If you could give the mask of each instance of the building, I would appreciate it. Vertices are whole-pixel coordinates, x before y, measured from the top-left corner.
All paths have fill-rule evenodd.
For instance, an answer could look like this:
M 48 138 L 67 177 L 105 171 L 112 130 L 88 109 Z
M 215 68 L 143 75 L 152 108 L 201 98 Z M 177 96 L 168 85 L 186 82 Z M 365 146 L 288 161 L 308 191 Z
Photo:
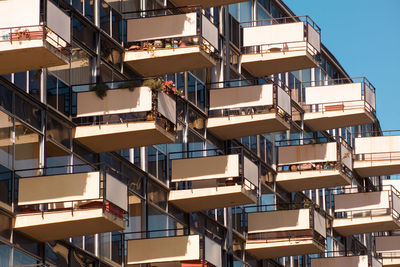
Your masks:
M 309 16 L 298 17 L 280 0 L 234 1 L 184 0 L 0 0 L 0 143 L 0 266 L 247 266 L 398 266 L 398 238 L 400 203 L 400 185 L 389 177 L 400 172 L 399 136 L 385 136 L 376 117 L 375 88 L 366 78 L 352 79 L 321 41 L 321 29 Z

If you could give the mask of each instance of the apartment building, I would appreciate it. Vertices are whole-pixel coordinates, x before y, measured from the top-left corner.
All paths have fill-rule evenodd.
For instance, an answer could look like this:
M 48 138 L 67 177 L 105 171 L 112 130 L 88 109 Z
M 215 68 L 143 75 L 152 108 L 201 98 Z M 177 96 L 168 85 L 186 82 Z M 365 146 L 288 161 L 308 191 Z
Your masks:
M 351 78 L 321 40 L 322 29 L 309 16 L 297 16 L 280 0 L 18 0 L 2 0 L 0 4 L 0 249 L 0 266 L 180 266 L 184 267 L 207 266 L 313 266 L 399 266 L 400 184 L 389 176 L 400 173 L 400 137 L 382 131 L 376 116 L 375 88 L 368 78 Z

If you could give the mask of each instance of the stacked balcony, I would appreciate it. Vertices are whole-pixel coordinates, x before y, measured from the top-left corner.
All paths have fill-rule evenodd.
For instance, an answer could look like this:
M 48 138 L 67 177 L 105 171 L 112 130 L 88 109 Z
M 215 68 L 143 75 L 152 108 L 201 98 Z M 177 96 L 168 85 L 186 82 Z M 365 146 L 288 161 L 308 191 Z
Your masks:
M 311 261 L 311 267 L 335 267 L 339 266 L 364 267 L 380 267 L 385 266 L 377 259 L 369 255 L 362 255 L 358 256 L 342 256 L 338 257 L 316 258 L 312 258 Z
M 235 83 L 226 82 L 223 84 L 215 84 L 216 87 L 226 85 L 222 88 L 215 88 L 210 90 L 210 100 L 209 117 L 207 123 L 207 129 L 214 135 L 223 140 L 227 140 L 241 137 L 250 136 L 267 133 L 284 131 L 290 129 L 291 107 L 291 97 L 282 83 L 273 83 L 257 85 L 228 86 Z
M 354 168 L 358 174 L 362 177 L 389 175 L 400 173 L 400 136 L 376 136 L 372 137 L 367 137 L 355 138 L 355 155 Z
M 32 238 L 43 242 L 98 233 L 123 230 L 125 227 L 125 216 L 127 212 L 128 193 L 126 184 L 117 179 L 114 174 L 103 171 L 88 172 L 20 178 L 18 185 L 18 211 L 13 225 L 14 229 Z
M 370 124 L 376 122 L 375 111 L 375 88 L 370 84 L 366 78 L 355 78 L 353 82 L 349 83 L 350 79 L 344 80 L 334 80 L 328 82 L 336 84 L 315 86 L 318 84 L 322 84 L 324 81 L 310 83 L 311 86 L 305 86 L 305 103 L 302 105 L 305 111 L 304 117 L 304 121 L 312 130 L 317 131 L 340 128 L 357 125 Z
M 175 96 L 169 91 L 157 91 L 147 86 L 137 86 L 138 81 L 133 82 L 118 82 L 96 85 L 73 86 L 73 90 L 76 95 L 77 102 L 76 107 L 76 115 L 74 119 L 78 126 L 74 130 L 74 138 L 87 147 L 98 153 L 123 149 L 160 144 L 173 143 L 175 139 L 176 109 L 176 105 Z M 106 96 L 100 97 L 93 90 L 99 86 L 105 86 L 110 89 L 106 91 Z
M 320 31 L 319 27 L 308 17 L 289 17 L 269 20 L 264 20 L 242 23 L 242 47 L 241 66 L 253 76 L 258 77 L 266 76 L 271 74 L 289 72 L 297 70 L 317 67 L 319 65 L 315 57 L 319 53 L 321 48 Z
M 321 253 L 325 251 L 326 229 L 326 216 L 313 208 L 304 206 L 304 208 L 297 209 L 279 210 L 260 212 L 248 213 L 248 233 L 245 247 L 246 251 L 254 256 L 258 259 L 276 258 L 281 257 Z
M 139 16 L 144 12 L 136 13 L 132 13 L 133 18 L 127 20 L 127 46 L 128 50 L 125 53 L 124 62 L 134 69 L 136 72 L 145 77 L 150 77 L 159 75 L 212 67 L 216 65 L 218 57 L 219 42 L 218 28 L 210 21 L 214 18 L 209 19 L 200 8 L 190 7 L 150 11 L 146 11 L 145 17 Z
M 193 151 L 188 153 L 185 157 L 171 160 L 171 181 L 175 186 L 169 193 L 169 202 L 175 205 L 186 212 L 193 212 L 233 206 L 237 206 L 255 203 L 257 199 L 257 191 L 259 180 L 258 166 L 247 156 L 240 152 L 227 155 L 215 155 L 213 150 L 205 151 Z M 169 156 L 176 157 L 178 154 L 174 153 Z M 202 156 L 210 153 L 214 154 L 211 156 Z
M 220 243 L 206 236 L 194 233 L 188 234 L 186 229 L 174 229 L 170 230 L 151 231 L 144 233 L 125 233 L 125 239 L 127 242 L 127 265 L 151 264 L 149 266 L 176 266 L 189 267 L 202 266 L 209 267 L 213 266 L 218 267 L 222 267 L 222 248 Z M 147 236 L 143 239 L 142 234 Z
M 347 236 L 365 233 L 389 231 L 393 230 L 400 229 L 400 223 L 399 219 L 400 213 L 400 193 L 391 186 L 385 186 L 382 191 L 358 193 L 354 193 L 338 194 L 334 196 L 335 208 L 335 217 L 333 221 L 333 229 L 343 236 Z
M 49 0 L 34 0 L 30 1 L 9 0 L 0 2 L 0 42 L 0 74 L 6 74 L 16 72 L 39 69 L 67 64 L 70 58 L 71 26 L 71 18 L 62 11 Z
M 317 144 L 316 142 L 327 141 L 321 139 L 312 139 L 290 140 L 290 143 L 298 144 L 300 141 L 308 144 L 280 146 L 278 149 L 278 173 L 276 179 L 277 183 L 288 192 L 296 192 L 306 190 L 324 188 L 347 185 L 351 184 L 352 179 L 351 175 L 352 165 L 352 150 L 344 140 Z
M 382 259 L 383 266 L 399 267 L 400 265 L 400 236 L 396 235 L 392 236 L 376 236 L 375 239 L 375 244 L 376 252 L 379 253 Z

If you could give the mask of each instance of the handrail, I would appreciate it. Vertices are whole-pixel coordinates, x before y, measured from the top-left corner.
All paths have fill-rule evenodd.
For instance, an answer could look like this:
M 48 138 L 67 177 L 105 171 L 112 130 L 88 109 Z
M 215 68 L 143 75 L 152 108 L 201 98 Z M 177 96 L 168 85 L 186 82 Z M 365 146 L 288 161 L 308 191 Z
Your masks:
M 71 56 L 71 46 L 66 40 L 61 37 L 54 31 L 46 25 L 42 24 L 38 24 L 40 25 L 36 25 L 20 26 L 14 27 L 0 28 L 0 34 L 3 34 L 0 42 L 8 42 L 12 43 L 16 41 L 19 42 L 24 41 L 37 40 L 41 39 L 56 48 L 62 53 L 66 56 Z M 49 33 L 55 34 L 58 40 L 55 40 Z M 40 32 L 42 35 L 34 35 L 35 32 Z M 8 33 L 4 35 L 4 31 L 8 31 Z M 28 29 L 35 29 L 35 31 L 31 31 Z M 52 42 L 48 42 L 47 40 L 51 40 Z M 55 45 L 51 43 L 54 42 Z
M 366 77 L 362 76 L 358 77 L 342 78 L 333 78 L 326 80 L 313 80 L 311 81 L 299 82 L 305 87 L 328 86 L 333 85 L 345 84 L 358 83 L 362 83 L 366 84 L 375 94 L 376 89 L 372 84 Z M 321 85 L 314 85 L 316 84 L 323 84 Z M 329 83 L 327 84 L 325 86 L 325 83 Z
M 298 22 L 303 22 L 309 24 L 320 34 L 321 30 L 319 26 L 307 15 L 303 15 L 301 16 L 290 16 L 278 18 L 265 19 L 259 20 L 255 20 L 242 22 L 239 24 L 250 24 L 250 26 L 245 26 L 248 27 L 256 27 L 261 25 L 253 25 L 262 22 L 272 22 L 265 25 L 284 24 Z

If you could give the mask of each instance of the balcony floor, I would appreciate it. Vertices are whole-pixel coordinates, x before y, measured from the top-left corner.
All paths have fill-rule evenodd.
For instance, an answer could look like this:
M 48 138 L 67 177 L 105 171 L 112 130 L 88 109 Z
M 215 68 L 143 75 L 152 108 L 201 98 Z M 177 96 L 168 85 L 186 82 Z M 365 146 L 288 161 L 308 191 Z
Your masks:
M 316 189 L 347 185 L 351 184 L 352 180 L 349 177 L 338 170 L 305 170 L 307 171 L 285 172 L 278 172 L 276 179 L 276 182 L 283 188 L 289 192 L 296 192 L 304 190 Z
M 236 206 L 248 204 L 253 204 L 257 201 L 256 196 L 252 194 L 246 190 L 240 185 L 236 185 L 234 186 L 225 186 L 209 188 L 192 189 L 184 190 L 171 190 L 169 194 L 169 202 L 177 206 L 186 212 L 193 212 L 212 209 L 232 206 Z
M 290 129 L 290 124 L 278 115 L 274 113 L 269 113 L 265 114 L 242 115 L 234 116 L 216 117 L 208 118 L 207 123 L 207 129 L 212 133 L 219 138 L 223 140 L 227 140 L 241 137 L 252 136 L 260 134 L 284 131 Z
M 335 218 L 333 221 L 333 228 L 340 234 L 344 236 L 348 236 L 358 234 L 376 232 L 380 232 L 393 230 L 400 229 L 400 222 L 395 219 L 390 215 L 386 215 L 384 216 L 374 216 L 371 218 L 370 216 L 366 217 L 348 218 L 341 219 Z
M 214 67 L 216 63 L 215 59 L 204 51 L 198 46 L 192 46 L 188 47 L 183 47 L 167 49 L 158 49 L 151 51 L 126 51 L 125 53 L 124 62 L 134 69 L 138 73 L 145 77 L 150 77 L 165 74 L 187 71 L 205 68 Z
M 156 124 L 155 121 L 143 121 L 141 122 L 131 122 L 129 123 L 81 126 L 76 127 L 74 133 L 74 138 L 89 148 L 98 153 L 113 151 L 130 148 L 160 144 L 173 143 L 175 140 L 175 136 L 167 131 L 162 127 Z
M 60 56 L 61 52 L 57 51 L 56 48 L 52 47 L 41 40 L 28 40 L 19 42 L 17 41 L 12 44 L 6 46 L 0 43 L 0 74 L 16 73 L 24 71 L 63 65 L 68 63 Z
M 15 217 L 14 229 L 42 242 L 44 242 L 72 237 L 94 234 L 96 233 L 109 232 L 123 230 L 125 227 L 125 222 L 121 219 L 107 212 L 103 213 L 102 208 L 95 209 L 75 210 L 72 214 L 71 210 L 57 211 L 48 211 L 43 213 L 20 214 Z
M 281 52 L 266 53 L 252 54 L 243 54 L 241 57 L 241 66 L 251 74 L 252 76 L 259 77 L 270 75 L 276 73 L 281 73 L 304 69 L 317 67 L 319 65 L 317 61 L 313 58 L 313 56 L 304 50 L 303 51 Z
M 251 242 L 247 241 L 245 247 L 246 251 L 254 256 L 258 259 L 264 259 L 291 256 L 311 254 L 321 253 L 325 251 L 325 248 L 311 239 L 297 239 L 273 242 L 273 241 L 266 242 L 261 240 L 256 242 Z
M 376 160 L 355 160 L 354 163 L 353 167 L 356 172 L 362 177 L 378 176 L 387 175 L 399 174 L 400 172 L 400 159 L 395 159 L 389 160 L 391 159 L 383 160 L 378 159 Z
M 370 124 L 375 122 L 376 120 L 374 115 L 366 110 L 363 106 L 359 108 L 356 108 L 344 110 L 331 111 L 319 112 L 306 112 L 304 115 L 304 121 L 309 127 L 315 131 L 320 131 L 325 130 L 345 127 L 357 125 Z

